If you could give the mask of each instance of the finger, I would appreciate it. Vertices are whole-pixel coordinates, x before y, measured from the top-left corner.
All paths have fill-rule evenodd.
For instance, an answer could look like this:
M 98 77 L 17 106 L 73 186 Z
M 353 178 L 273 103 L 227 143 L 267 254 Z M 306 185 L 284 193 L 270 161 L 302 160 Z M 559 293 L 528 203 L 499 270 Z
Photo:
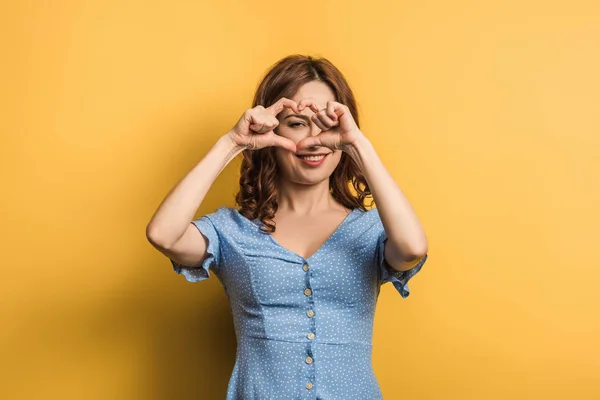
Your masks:
M 261 118 L 260 113 L 258 110 L 260 106 L 258 106 L 254 109 L 252 109 L 248 110 L 246 118 L 249 126 L 249 129 L 256 132 L 260 130 L 264 125 L 265 122 L 263 118 Z
M 271 130 L 271 124 L 263 121 L 264 122 L 256 122 L 250 125 L 250 129 L 255 132 L 258 133 L 265 133 Z
M 294 101 L 293 100 L 282 97 L 275 103 L 267 108 L 267 109 L 271 114 L 275 116 L 279 114 L 284 108 L 288 108 L 292 109 L 295 113 L 299 113 L 298 106 L 298 104 Z
M 337 121 L 338 117 L 338 115 L 336 113 L 336 109 L 338 104 L 341 104 L 334 101 L 328 101 L 327 106 L 326 112 L 329 117 L 334 121 Z
M 319 109 L 317 104 L 315 100 L 311 98 L 305 98 L 307 99 L 302 99 L 299 104 L 299 108 L 301 112 L 304 108 L 308 106 L 313 112 L 318 113 Z
M 273 125 L 268 123 L 257 123 L 259 124 L 254 124 L 250 126 L 251 130 L 256 133 L 263 134 L 272 130 L 273 129 Z
M 318 135 L 305 138 L 298 142 L 296 145 L 297 150 L 299 150 L 311 147 L 327 147 L 334 150 L 339 148 L 340 140 L 339 135 L 335 133 L 331 132 L 323 132 Z
M 315 147 L 322 147 L 321 140 L 321 139 L 316 136 L 313 136 L 302 139 L 296 145 L 298 151 L 306 148 Z
M 275 146 L 279 147 L 295 152 L 297 151 L 296 143 L 289 139 L 278 135 L 272 131 L 267 133 L 270 146 Z
M 328 126 L 327 126 L 320 120 L 319 115 L 320 114 L 314 114 L 311 118 L 311 119 L 321 130 L 322 131 L 326 131 L 330 129 Z
M 252 131 L 257 132 L 264 128 L 265 123 L 261 123 L 257 122 L 255 123 L 251 123 L 249 127 Z
M 274 116 L 266 117 L 263 115 L 259 115 L 251 117 L 251 123 L 249 127 L 252 131 L 259 133 L 264 133 L 268 132 L 272 130 L 279 125 L 279 121 Z
M 323 110 L 316 114 L 316 115 L 323 124 L 329 129 L 339 124 L 337 120 L 332 120 L 327 114 L 327 110 Z

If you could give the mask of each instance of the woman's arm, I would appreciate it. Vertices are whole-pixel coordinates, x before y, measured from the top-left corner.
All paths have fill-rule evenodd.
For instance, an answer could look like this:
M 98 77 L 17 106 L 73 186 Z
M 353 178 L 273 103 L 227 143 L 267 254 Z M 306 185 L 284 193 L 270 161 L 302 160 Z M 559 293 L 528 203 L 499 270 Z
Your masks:
M 388 238 L 384 250 L 385 259 L 390 266 L 396 270 L 407 270 L 413 267 L 428 253 L 428 240 L 421 224 L 414 211 L 403 193 L 383 164 L 369 140 L 363 134 L 358 134 L 356 141 L 345 149 L 361 168 L 370 188 Z
M 231 160 L 244 149 L 233 141 L 230 133 L 222 136 L 202 159 L 169 192 L 156 211 L 146 229 L 146 235 L 149 241 L 155 246 L 168 249 L 183 236 L 208 191 L 218 176 Z
M 384 252 L 384 258 L 391 267 L 397 270 L 403 271 L 413 268 L 428 252 L 428 242 L 422 226 L 405 196 L 384 166 L 372 145 L 358 127 L 348 107 L 336 101 L 328 101 L 325 109 L 320 109 L 314 98 L 302 99 L 298 104 L 299 110 L 309 106 L 315 113 L 310 119 L 323 131 L 317 135 L 304 138 L 297 144 L 297 148 L 301 149 L 312 146 L 323 146 L 333 149 L 341 149 L 350 155 L 361 168 L 373 195 L 381 219 L 387 236 Z
M 198 248 L 203 245 L 197 239 L 197 229 L 189 229 L 195 213 L 204 199 L 209 189 L 220 173 L 235 156 L 245 149 L 255 150 L 270 146 L 279 146 L 296 152 L 296 144 L 292 141 L 275 134 L 273 130 L 280 123 L 276 117 L 284 108 L 290 108 L 297 112 L 297 103 L 282 96 L 275 104 L 266 108 L 260 105 L 246 110 L 233 128 L 219 139 L 216 143 L 197 165 L 171 189 L 154 214 L 146 229 L 146 237 L 156 248 L 169 250 L 183 237 L 186 231 L 191 232 L 181 245 L 171 252 L 165 252 L 172 256 L 174 252 L 185 254 L 187 259 L 196 258 L 198 254 L 204 253 L 204 249 Z

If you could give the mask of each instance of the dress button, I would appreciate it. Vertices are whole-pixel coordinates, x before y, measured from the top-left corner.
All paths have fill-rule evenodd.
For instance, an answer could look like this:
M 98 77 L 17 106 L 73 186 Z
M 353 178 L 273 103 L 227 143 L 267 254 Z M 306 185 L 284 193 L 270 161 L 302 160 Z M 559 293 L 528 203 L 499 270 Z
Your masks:
M 310 296 L 312 292 L 311 289 L 307 288 L 304 290 L 304 294 L 307 296 Z
M 313 385 L 311 382 L 307 382 L 309 383 L 306 383 L 306 389 L 308 389 L 308 390 L 312 389 Z
M 312 318 L 314 315 L 314 311 L 312 310 L 308 310 L 307 313 L 306 313 L 309 318 Z
M 307 336 L 307 338 L 311 340 L 315 338 L 315 334 L 311 332 L 311 334 L 310 332 Z
M 307 364 L 311 364 L 313 361 L 313 357 L 312 359 L 309 355 L 305 360 Z
M 304 264 L 303 266 L 303 270 L 306 271 L 308 271 L 309 267 L 308 264 Z

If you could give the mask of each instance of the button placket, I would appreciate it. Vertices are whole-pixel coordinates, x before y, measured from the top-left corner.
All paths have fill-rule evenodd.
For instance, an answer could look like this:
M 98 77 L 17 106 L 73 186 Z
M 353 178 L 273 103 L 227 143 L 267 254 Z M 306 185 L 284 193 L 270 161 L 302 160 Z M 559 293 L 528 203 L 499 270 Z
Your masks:
M 312 341 L 316 337 L 315 330 L 315 321 L 311 318 L 315 315 L 311 306 L 306 312 L 307 316 L 311 319 L 309 322 L 309 329 L 306 335 L 307 338 Z M 312 296 L 313 293 L 310 287 L 310 277 L 312 274 L 307 273 L 305 277 L 306 288 L 304 289 L 304 293 L 309 299 L 309 305 L 314 305 L 314 299 Z M 303 270 L 308 271 L 310 267 L 306 261 L 303 265 Z
M 309 340 L 306 343 L 306 352 L 304 362 L 308 369 L 305 386 L 308 391 L 314 388 L 315 374 L 315 365 L 314 367 L 315 359 L 313 353 L 313 348 L 312 344 L 315 337 L 315 319 L 313 318 L 315 314 L 314 309 L 314 293 L 311 287 L 311 281 L 312 273 L 311 266 L 305 261 L 303 264 L 302 269 L 306 272 L 305 277 L 305 284 L 304 295 L 306 296 L 308 307 L 306 310 L 306 315 L 308 319 L 308 329 L 304 336 Z
M 305 386 L 307 390 L 311 390 L 314 386 L 315 378 L 315 366 L 314 368 L 315 359 L 312 351 L 312 347 L 310 342 L 306 344 L 306 355 L 304 359 L 304 362 L 307 368 L 307 373 L 305 376 L 306 381 Z

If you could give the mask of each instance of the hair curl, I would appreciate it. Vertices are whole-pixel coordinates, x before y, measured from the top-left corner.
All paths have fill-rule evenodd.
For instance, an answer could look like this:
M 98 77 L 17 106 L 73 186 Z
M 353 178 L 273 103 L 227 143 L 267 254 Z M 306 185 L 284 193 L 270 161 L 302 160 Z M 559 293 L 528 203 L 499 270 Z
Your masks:
M 327 59 L 296 54 L 288 56 L 273 64 L 258 86 L 253 100 L 252 107 L 259 105 L 266 107 L 270 106 L 282 97 L 292 98 L 301 86 L 311 81 L 320 81 L 328 85 L 334 93 L 336 101 L 346 105 L 349 109 L 358 127 L 360 128 L 356 102 L 352 90 L 341 72 Z M 271 233 L 275 231 L 274 217 L 278 207 L 277 197 L 278 191 L 277 183 L 278 170 L 273 146 L 255 150 L 244 150 L 242 154 L 243 158 L 240 170 L 239 191 L 236 195 L 236 202 L 241 208 L 239 213 L 251 220 L 259 218 L 263 225 L 260 230 Z M 366 210 L 365 199 L 372 196 L 369 186 L 360 168 L 348 154 L 342 151 L 341 160 L 329 178 L 330 192 L 336 201 L 348 208 Z

